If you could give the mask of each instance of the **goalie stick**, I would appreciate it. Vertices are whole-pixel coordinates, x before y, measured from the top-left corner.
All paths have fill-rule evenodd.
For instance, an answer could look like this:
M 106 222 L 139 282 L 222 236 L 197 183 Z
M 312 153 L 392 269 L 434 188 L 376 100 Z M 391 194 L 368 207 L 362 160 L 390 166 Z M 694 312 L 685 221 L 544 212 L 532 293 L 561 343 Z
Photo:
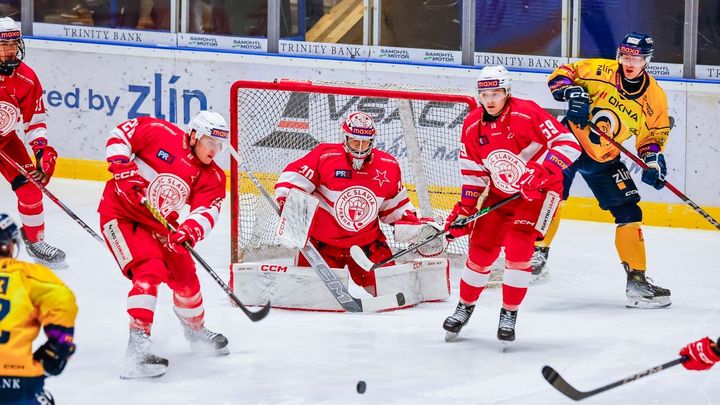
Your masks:
M 566 396 L 571 399 L 578 401 L 631 382 L 658 372 L 682 363 L 688 359 L 684 356 L 674 360 L 640 372 L 612 383 L 590 391 L 579 391 L 572 386 L 550 366 L 544 366 L 542 369 L 542 375 L 553 387 Z
M 703 217 L 716 228 L 720 231 L 720 223 L 672 184 L 666 180 L 664 182 L 665 187 L 687 204 L 696 212 Z M 632 153 L 621 144 L 616 141 L 599 128 L 592 121 L 589 124 L 592 130 L 616 147 L 635 163 L 640 166 L 644 170 L 648 170 L 649 168 L 647 164 L 640 158 Z
M 367 271 L 372 271 L 388 263 L 425 245 L 435 239 L 449 233 L 449 230 L 439 230 L 420 242 L 415 243 L 385 259 L 377 263 L 373 263 L 359 246 L 353 245 L 350 249 L 350 253 L 353 259 L 358 265 Z M 453 223 L 450 227 L 462 227 L 474 221 L 492 211 L 520 197 L 520 194 L 515 194 L 490 206 L 480 210 L 476 213 Z
M 0 150 L 0 156 L 19 172 L 29 181 L 39 189 L 52 201 L 56 204 L 77 223 L 89 233 L 94 238 L 103 245 L 105 245 L 105 241 L 88 225 L 81 219 L 69 208 L 63 203 L 41 183 L 32 178 L 28 171 L 6 154 L 4 151 Z
M 331 270 L 316 248 L 310 240 L 301 251 L 309 263 L 312 268 L 345 311 L 350 312 L 373 312 L 398 307 L 405 305 L 405 298 L 402 292 L 369 298 L 356 298 L 351 295 L 348 290 Z M 274 200 L 263 186 L 244 161 L 240 157 L 234 147 L 230 146 L 228 150 L 237 163 L 246 173 L 253 183 L 263 196 L 274 209 L 277 214 L 280 215 L 280 209 Z
M 270 303 L 269 301 L 257 312 L 250 311 L 229 288 L 227 285 L 192 247 L 188 242 L 184 242 L 183 245 L 198 263 L 203 267 L 230 298 L 248 317 L 251 321 L 256 322 L 266 317 L 270 310 Z M 166 228 L 171 232 L 175 232 L 175 229 L 157 209 L 151 205 L 147 199 L 143 198 L 142 203 L 143 205 L 153 216 L 157 220 Z

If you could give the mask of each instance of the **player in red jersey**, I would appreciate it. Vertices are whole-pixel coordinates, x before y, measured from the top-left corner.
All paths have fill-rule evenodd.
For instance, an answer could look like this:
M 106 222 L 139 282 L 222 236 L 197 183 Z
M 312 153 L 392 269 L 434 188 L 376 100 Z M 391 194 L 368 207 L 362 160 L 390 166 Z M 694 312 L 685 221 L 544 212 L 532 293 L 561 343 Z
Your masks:
M 54 172 L 57 155 L 55 149 L 48 144 L 45 109 L 42 86 L 34 70 L 22 61 L 25 55 L 25 48 L 20 29 L 15 21 L 8 17 L 0 18 L 0 148 L 8 157 L 28 171 L 34 179 L 43 184 L 47 184 Z M 64 252 L 44 242 L 44 214 L 42 198 L 42 192 L 4 159 L 0 157 L 0 172 L 10 184 L 17 198 L 18 211 L 23 225 L 20 232 L 29 255 L 36 262 L 56 269 L 66 267 Z M 32 149 L 35 159 L 34 164 L 19 133 L 24 133 L 24 140 Z
M 150 352 L 150 339 L 159 283 L 166 283 L 173 292 L 174 311 L 182 324 L 185 336 L 193 347 L 227 355 L 228 340 L 221 334 L 212 332 L 204 327 L 203 301 L 194 262 L 183 245 L 186 241 L 193 246 L 207 235 L 216 223 L 225 194 L 225 174 L 213 160 L 227 144 L 229 132 L 225 119 L 217 112 L 201 111 L 191 120 L 187 129 L 181 129 L 169 122 L 151 117 L 142 117 L 125 121 L 111 131 L 106 148 L 107 161 L 113 177 L 107 183 L 98 209 L 103 236 L 126 277 L 132 281 L 132 287 L 128 295 L 127 311 L 130 316 L 130 332 L 126 368 L 121 376 L 127 378 L 160 376 L 165 372 L 168 361 Z M 144 197 L 178 229 L 170 234 L 142 204 Z M 189 204 L 190 212 L 183 222 L 177 224 L 179 210 Z
M 288 165 L 280 175 L 275 186 L 276 196 L 281 208 L 291 188 L 296 188 L 318 197 L 320 204 L 309 235 L 330 267 L 342 268 L 347 265 L 353 281 L 376 296 L 376 281 L 374 272 L 367 272 L 355 263 L 348 250 L 354 245 L 360 246 L 374 263 L 391 256 L 392 252 L 380 227 L 380 220 L 387 224 L 406 223 L 428 226 L 435 221 L 429 218 L 419 219 L 402 182 L 400 166 L 394 156 L 373 147 L 377 132 L 372 117 L 364 112 L 352 112 L 342 124 L 343 143 L 321 143 L 306 155 Z M 298 255 L 296 261 L 298 266 L 309 266 L 303 255 Z M 438 253 L 427 251 L 427 255 Z
M 535 240 L 543 237 L 559 203 L 562 192 L 562 171 L 580 156 L 580 146 L 572 134 L 548 113 L 532 101 L 511 97 L 511 78 L 503 66 L 490 66 L 482 69 L 477 83 L 481 108 L 474 109 L 465 119 L 462 134 L 459 161 L 462 180 L 461 201 L 457 203 L 445 223 L 452 238 L 470 234 L 468 258 L 460 280 L 460 300 L 454 313 L 445 320 L 446 340 L 453 340 L 468 321 L 475 305 L 489 278 L 491 266 L 504 246 L 506 261 L 503 279 L 503 302 L 497 336 L 502 342 L 514 341 L 517 311 L 526 294 L 532 270 L 530 260 L 533 253 Z M 460 229 L 449 225 L 456 220 L 478 212 L 478 200 L 487 187 L 489 192 L 483 204 L 490 205 L 520 192 L 522 198 L 513 201 Z

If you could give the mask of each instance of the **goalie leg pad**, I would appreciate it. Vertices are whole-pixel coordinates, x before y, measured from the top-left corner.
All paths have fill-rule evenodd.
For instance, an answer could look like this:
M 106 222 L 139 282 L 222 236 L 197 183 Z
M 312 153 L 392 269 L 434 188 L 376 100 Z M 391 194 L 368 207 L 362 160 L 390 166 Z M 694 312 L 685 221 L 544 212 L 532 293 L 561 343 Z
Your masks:
M 422 302 L 445 300 L 450 294 L 449 261 L 445 258 L 438 258 L 434 259 L 417 259 L 408 263 L 383 267 L 375 270 L 378 296 L 397 293 L 399 291 L 403 293 L 405 297 L 406 305 L 412 305 Z

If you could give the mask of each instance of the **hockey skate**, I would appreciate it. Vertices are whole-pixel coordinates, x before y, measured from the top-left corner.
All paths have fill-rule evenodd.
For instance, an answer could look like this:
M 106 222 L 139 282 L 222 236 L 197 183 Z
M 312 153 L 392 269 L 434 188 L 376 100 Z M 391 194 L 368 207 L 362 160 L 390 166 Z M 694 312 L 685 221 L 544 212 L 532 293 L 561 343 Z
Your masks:
M 671 305 L 670 290 L 652 284 L 652 279 L 646 277 L 644 271 L 633 270 L 625 263 L 623 263 L 627 276 L 626 292 L 627 300 L 626 307 L 631 308 L 644 308 L 648 309 L 657 308 L 664 308 Z
M 510 343 L 515 340 L 515 325 L 517 317 L 517 311 L 511 311 L 501 308 L 498 329 L 497 334 L 497 338 L 501 341 L 502 345 L 502 352 L 508 351 Z
M 155 355 L 150 352 L 151 341 L 149 336 L 139 329 L 131 328 L 129 337 L 127 353 L 124 363 L 124 368 L 120 375 L 120 379 L 155 378 L 163 376 L 166 372 L 169 362 L 167 359 Z
M 20 228 L 20 233 L 26 248 L 28 255 L 32 258 L 34 262 L 55 269 L 60 269 L 67 268 L 68 266 L 65 260 L 66 256 L 63 251 L 50 245 L 44 241 L 40 241 L 33 243 L 28 240 L 23 228 Z
M 545 281 L 549 273 L 549 269 L 547 263 L 549 252 L 549 247 L 540 247 L 536 246 L 533 254 L 531 260 L 532 271 L 531 275 L 530 284 L 532 285 L 536 284 L 540 284 Z
M 455 310 L 455 312 L 444 321 L 443 327 L 446 331 L 445 341 L 450 342 L 456 338 L 461 330 L 468 322 L 474 310 L 475 305 L 466 305 L 460 302 L 459 302 Z
M 183 330 L 185 338 L 190 344 L 193 351 L 205 354 L 216 355 L 225 355 L 229 354 L 228 339 L 222 334 L 213 332 L 203 326 L 199 329 L 193 329 L 183 324 Z

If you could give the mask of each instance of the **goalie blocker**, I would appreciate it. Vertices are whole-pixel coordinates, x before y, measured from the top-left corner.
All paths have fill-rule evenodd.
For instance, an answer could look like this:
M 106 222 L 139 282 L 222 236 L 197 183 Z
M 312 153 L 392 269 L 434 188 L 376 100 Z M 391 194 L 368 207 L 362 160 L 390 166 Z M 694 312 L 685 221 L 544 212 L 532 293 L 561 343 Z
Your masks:
M 261 305 L 270 300 L 274 308 L 292 309 L 314 311 L 343 312 L 342 308 L 322 282 L 309 268 L 282 264 L 277 262 L 269 261 L 232 264 L 229 285 L 241 300 L 249 305 Z M 422 302 L 428 302 L 444 300 L 450 295 L 449 264 L 447 258 L 422 258 L 407 263 L 375 269 L 377 292 L 379 296 L 401 292 L 405 297 L 405 305 L 388 307 L 381 310 L 391 310 L 410 307 Z M 349 277 L 348 269 L 332 269 L 343 284 L 348 287 Z

